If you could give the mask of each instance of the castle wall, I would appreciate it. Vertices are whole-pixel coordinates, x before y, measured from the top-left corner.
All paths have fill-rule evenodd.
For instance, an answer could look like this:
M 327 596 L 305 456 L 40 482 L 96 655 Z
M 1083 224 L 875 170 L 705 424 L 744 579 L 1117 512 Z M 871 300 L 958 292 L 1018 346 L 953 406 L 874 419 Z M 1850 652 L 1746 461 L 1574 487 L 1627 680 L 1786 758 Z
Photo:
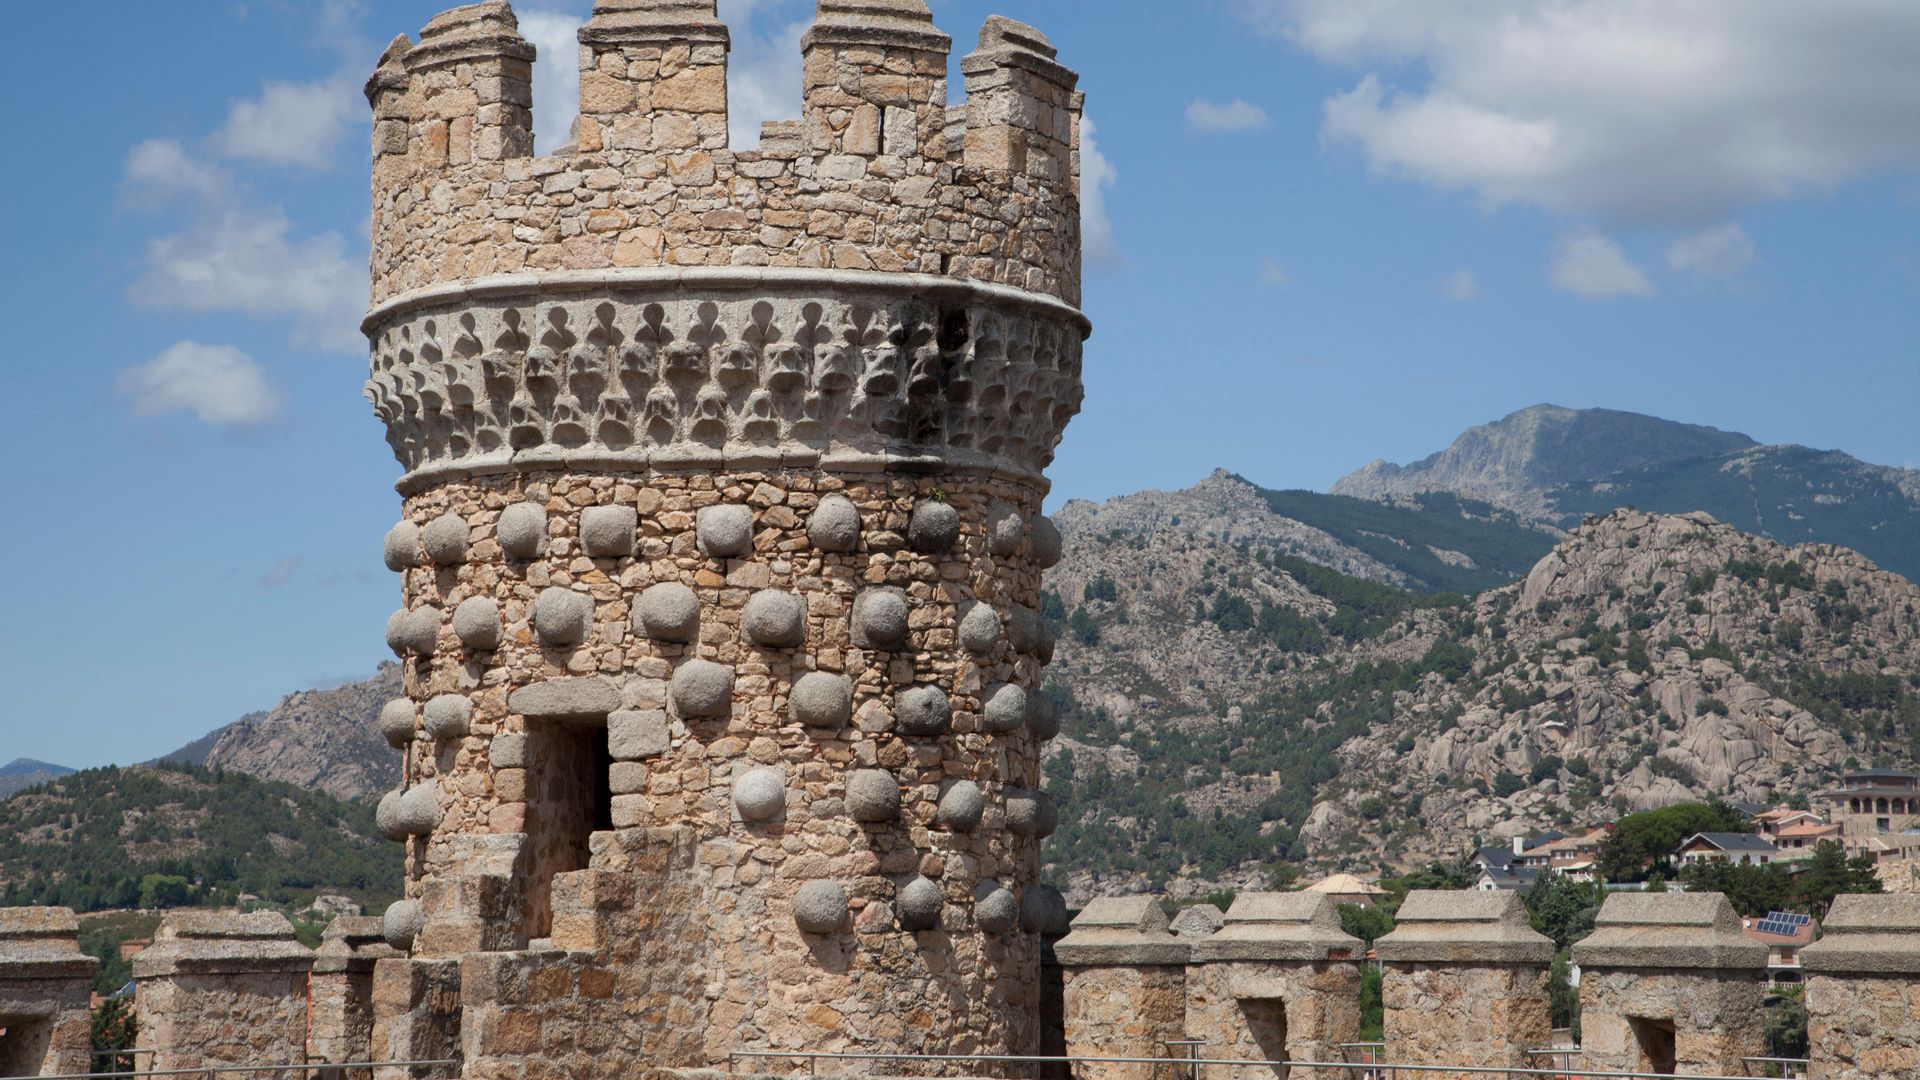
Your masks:
M 0 908 L 0 1029 L 0 1076 L 60 1075 L 90 1072 L 90 992 L 99 962 L 77 950 L 78 923 L 70 908 Z
M 306 1062 L 307 990 L 314 954 L 296 941 L 291 924 L 278 913 L 262 911 L 244 915 L 191 911 L 170 912 L 160 923 L 153 945 L 134 958 L 133 971 L 138 987 L 136 1012 L 141 1046 L 152 1049 L 151 1070 L 194 1069 L 212 1065 L 282 1065 Z
M 1806 975 L 1805 992 L 1812 1080 L 1854 1080 L 1920 1074 L 1920 896 L 1898 894 L 1838 896 L 1823 926 L 1824 937 L 1801 952 Z
M 1063 1004 L 1066 1054 L 1078 1057 L 1166 1057 L 1170 1041 L 1184 1038 L 1188 944 L 1169 933 L 1167 917 L 1153 896 L 1095 899 L 1073 920 L 1071 933 L 1053 946 L 1064 973 Z M 1084 1062 L 1074 1064 L 1074 1076 L 1087 1080 L 1168 1080 L 1182 1070 L 1170 1065 Z
M 1333 901 L 1323 894 L 1299 893 L 1242 893 L 1236 897 L 1218 931 L 1193 943 L 1187 973 L 1186 1036 L 1201 1041 L 1206 1056 L 1246 1060 L 1345 1061 L 1341 1045 L 1358 1041 L 1361 971 L 1355 959 L 1365 950 L 1360 940 L 1342 932 Z M 1281 1080 L 1334 1080 L 1347 1074 L 1346 1068 L 1267 1068 L 1256 1070 L 1224 1066 L 1202 1066 L 1201 1076 L 1224 1079 L 1271 1073 Z
M 1417 890 L 1409 893 L 1396 915 L 1397 929 L 1375 941 L 1375 954 L 1383 966 L 1384 1034 L 1387 1060 L 1410 1065 L 1454 1065 L 1505 1068 L 1531 1067 L 1526 1051 L 1549 1045 L 1552 1030 L 1548 984 L 1554 943 L 1532 929 L 1518 893 Z M 1471 1074 L 1426 1073 L 1437 1080 L 1472 1080 Z
M 373 1050 L 374 988 L 374 965 L 381 959 L 397 955 L 384 941 L 382 920 L 373 917 L 341 916 L 329 923 L 315 957 L 310 979 L 307 1017 L 309 1058 L 312 1062 L 337 1064 L 375 1061 Z M 321 1080 L 372 1080 L 371 1068 L 320 1070 Z
M 462 1007 L 460 963 L 452 960 L 415 960 L 404 957 L 388 957 L 375 962 L 372 987 L 373 1015 L 371 1038 L 373 1053 L 368 1060 L 388 1062 L 461 1060 Z M 417 1080 L 444 1075 L 444 1070 L 387 1065 L 374 1069 L 375 1080 Z

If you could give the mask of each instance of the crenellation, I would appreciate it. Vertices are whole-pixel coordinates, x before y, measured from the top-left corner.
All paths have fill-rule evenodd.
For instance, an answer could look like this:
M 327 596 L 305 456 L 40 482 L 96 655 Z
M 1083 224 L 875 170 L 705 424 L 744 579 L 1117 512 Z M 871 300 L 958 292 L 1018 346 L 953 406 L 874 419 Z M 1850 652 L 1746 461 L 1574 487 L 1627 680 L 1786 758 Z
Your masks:
M 1076 91 L 1077 75 L 1057 62 L 1057 52 L 1043 34 L 1032 27 L 995 14 L 984 25 L 977 50 L 967 55 L 961 62 L 967 93 L 964 153 L 967 166 L 1062 184 L 1077 180 L 1078 129 L 1083 99 Z
M 79 923 L 71 909 L 46 907 L 0 908 L 0 1029 L 0 1076 L 71 1075 L 92 1072 L 90 1029 L 90 993 L 99 962 L 78 949 Z
M 597 146 L 603 149 L 648 152 L 724 151 L 727 146 L 727 57 L 730 41 L 726 26 L 717 19 L 713 0 L 601 0 L 578 36 L 581 43 L 579 117 L 574 133 L 574 147 Z

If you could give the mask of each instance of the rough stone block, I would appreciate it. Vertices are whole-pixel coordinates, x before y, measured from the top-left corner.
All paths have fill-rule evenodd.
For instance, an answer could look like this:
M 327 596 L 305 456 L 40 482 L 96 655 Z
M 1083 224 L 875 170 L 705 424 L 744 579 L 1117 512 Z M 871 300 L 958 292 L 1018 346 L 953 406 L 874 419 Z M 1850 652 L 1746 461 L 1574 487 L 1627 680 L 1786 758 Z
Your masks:
M 899 818 L 901 810 L 901 797 L 898 782 L 892 773 L 881 769 L 860 769 L 848 772 L 846 784 L 846 802 L 849 814 L 857 821 L 871 823 L 892 822 Z
M 1027 721 L 1029 706 L 1027 692 L 1020 686 L 1010 683 L 998 683 L 989 686 L 982 695 L 981 726 L 985 731 L 1004 734 L 1019 730 Z
M 475 596 L 462 601 L 455 609 L 452 624 L 455 634 L 468 649 L 485 652 L 497 649 L 501 641 L 502 630 L 498 607 L 493 597 Z
M 518 733 L 501 733 L 494 736 L 489 745 L 489 764 L 495 769 L 510 768 L 525 768 L 527 764 L 526 755 L 526 735 Z
M 899 888 L 895 904 L 900 926 L 904 930 L 915 931 L 936 929 L 940 924 L 941 913 L 945 905 L 945 894 L 936 881 L 917 875 Z
M 377 727 L 390 746 L 397 748 L 404 746 L 414 738 L 416 721 L 416 707 L 409 698 L 396 698 L 384 704 L 379 715 Z
M 591 720 L 606 716 L 620 709 L 622 702 L 619 689 L 611 680 L 598 676 L 554 678 L 515 690 L 509 695 L 508 706 L 511 711 L 532 719 L 575 720 Z
M 974 781 L 962 779 L 949 782 L 942 794 L 936 806 L 935 825 L 956 832 L 970 832 L 978 827 L 984 812 L 984 795 L 979 785 Z
M 429 700 L 423 710 L 423 729 L 430 738 L 436 740 L 447 740 L 463 737 L 469 732 L 471 724 L 472 702 L 467 696 L 456 694 L 441 694 Z
M 392 526 L 383 539 L 383 560 L 388 569 L 398 572 L 420 564 L 421 560 L 419 528 L 411 521 L 403 520 Z
M 658 756 L 670 750 L 671 740 L 668 719 L 665 712 L 660 710 L 621 710 L 611 714 L 608 719 L 608 745 L 610 754 L 616 761 L 638 761 Z
M 771 821 L 783 815 L 786 807 L 786 782 L 783 773 L 778 768 L 753 768 L 740 773 L 734 780 L 732 789 L 734 808 L 742 819 L 755 822 Z
M 794 894 L 793 909 L 796 923 L 802 931 L 815 934 L 834 933 L 843 928 L 847 920 L 849 908 L 845 892 L 837 882 L 816 879 L 805 884 Z

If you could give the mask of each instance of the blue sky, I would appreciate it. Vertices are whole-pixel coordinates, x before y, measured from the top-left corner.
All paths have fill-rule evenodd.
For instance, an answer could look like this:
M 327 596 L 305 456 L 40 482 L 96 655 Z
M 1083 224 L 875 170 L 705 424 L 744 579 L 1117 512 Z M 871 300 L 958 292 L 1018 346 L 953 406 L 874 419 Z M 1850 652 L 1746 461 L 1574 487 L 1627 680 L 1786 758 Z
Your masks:
M 1920 9 L 1909 1 L 1499 0 L 1445 6 L 1420 0 L 933 0 L 936 18 L 964 54 L 990 10 L 1038 24 L 1082 76 L 1091 122 L 1087 398 L 1052 471 L 1058 502 L 1187 485 L 1221 465 L 1271 486 L 1320 488 L 1377 456 L 1404 462 L 1440 448 L 1463 428 L 1537 402 L 1632 409 L 1850 453 L 1879 463 L 1920 466 Z M 12 10 L 20 42 L 0 80 L 14 108 L 14 155 L 4 175 L 8 333 L 0 355 L 8 526 L 0 532 L 1 760 L 24 755 L 80 766 L 153 757 L 294 689 L 366 676 L 384 655 L 381 626 L 399 594 L 377 551 L 397 511 L 396 468 L 360 390 L 366 360 L 354 327 L 365 297 L 366 107 L 358 89 L 386 39 L 418 30 L 440 3 L 244 1 L 107 5 L 85 35 L 58 4 Z M 720 0 L 732 30 L 735 132 L 798 113 L 798 39 L 808 0 Z M 535 77 L 543 148 L 570 118 L 570 38 L 586 0 L 527 0 L 521 24 L 547 57 Z

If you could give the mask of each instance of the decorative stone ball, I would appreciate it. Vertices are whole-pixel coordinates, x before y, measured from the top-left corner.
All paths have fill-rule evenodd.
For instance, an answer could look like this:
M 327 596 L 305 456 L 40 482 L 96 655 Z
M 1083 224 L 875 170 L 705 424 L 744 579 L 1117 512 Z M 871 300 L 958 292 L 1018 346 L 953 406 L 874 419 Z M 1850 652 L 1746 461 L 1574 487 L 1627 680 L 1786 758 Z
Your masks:
M 1057 641 L 1057 636 L 1053 628 L 1042 618 L 1039 624 L 1039 639 L 1033 654 L 1036 659 L 1043 665 L 1050 664 L 1053 658 Z
M 581 516 L 580 537 L 586 555 L 597 558 L 619 558 L 632 555 L 638 521 L 637 509 L 630 506 L 594 506 L 584 509 Z
M 534 631 L 543 644 L 549 646 L 573 646 L 585 640 L 590 629 L 594 606 L 591 597 L 556 585 L 543 590 L 536 599 L 533 615 Z
M 786 792 L 784 776 L 780 770 L 773 768 L 755 768 L 742 773 L 734 779 L 732 791 L 734 804 L 742 819 L 750 821 L 770 821 L 784 812 Z
M 894 708 L 897 732 L 907 735 L 930 736 L 944 734 L 950 727 L 951 709 L 947 696 L 938 686 L 922 685 L 908 688 L 896 695 Z
M 698 598 L 691 588 L 675 582 L 662 582 L 647 587 L 634 602 L 632 622 L 635 629 L 656 641 L 690 643 L 696 639 L 700 615 Z
M 999 557 L 1011 556 L 1019 551 L 1027 539 L 1027 527 L 1018 509 L 1009 504 L 996 501 L 989 507 L 988 528 L 988 547 L 990 554 Z
M 982 727 L 988 732 L 1007 733 L 1019 730 L 1025 723 L 1029 709 L 1027 692 L 1019 686 L 1011 683 L 997 683 L 989 686 L 984 693 L 981 714 Z
M 408 838 L 409 834 L 400 822 L 401 803 L 406 793 L 403 789 L 394 789 L 383 794 L 376 807 L 376 827 L 382 836 L 391 841 L 402 842 Z
M 434 563 L 441 566 L 456 565 L 465 561 L 468 547 L 469 528 L 464 518 L 457 514 L 450 512 L 441 515 L 427 524 L 421 532 L 422 543 L 426 556 Z
M 425 923 L 424 907 L 419 900 L 403 899 L 390 905 L 384 914 L 382 927 L 384 939 L 388 945 L 397 950 L 409 951 Z
M 429 605 L 413 609 L 397 611 L 389 620 L 387 626 L 387 642 L 396 655 L 400 657 L 430 655 L 436 647 L 441 617 L 440 610 Z
M 454 632 L 465 646 L 476 651 L 491 651 L 499 647 L 502 631 L 497 602 L 490 597 L 474 596 L 463 601 L 456 607 L 452 621 Z
M 1065 933 L 1068 927 L 1067 908 L 1063 897 L 1057 889 L 1048 885 L 1035 883 L 1026 887 L 1021 900 L 1020 924 L 1022 929 L 1030 933 L 1053 935 Z
M 415 732 L 415 707 L 413 702 L 406 698 L 396 698 L 383 705 L 378 718 L 377 728 L 391 746 L 398 748 L 404 746 L 413 739 Z
M 916 551 L 926 554 L 942 554 L 951 550 L 959 537 L 961 521 L 958 510 L 950 504 L 934 500 L 922 500 L 916 504 L 910 516 L 907 536 L 910 546 Z
M 943 792 L 936 809 L 935 824 L 955 832 L 971 832 L 980 824 L 984 808 L 984 796 L 978 784 L 970 780 L 956 780 Z
M 694 659 L 683 664 L 674 671 L 670 684 L 670 694 L 677 713 L 682 718 L 720 718 L 730 714 L 734 671 L 730 667 L 705 659 Z
M 848 900 L 842 887 L 836 882 L 816 879 L 805 884 L 796 892 L 793 903 L 795 921 L 800 930 L 807 933 L 824 934 L 837 932 L 845 925 L 848 915 Z
M 419 565 L 421 558 L 419 550 L 419 528 L 410 520 L 402 520 L 393 526 L 385 535 L 383 545 L 383 559 L 387 568 L 396 572 Z
M 428 736 L 435 740 L 446 740 L 465 736 L 470 728 L 472 704 L 470 699 L 463 695 L 455 694 L 441 694 L 430 699 L 423 709 L 423 727 Z
M 501 512 L 496 527 L 496 538 L 506 556 L 511 559 L 523 560 L 535 558 L 544 552 L 548 535 L 547 513 L 543 505 L 531 502 L 520 502 L 507 507 Z
M 1010 610 L 1008 622 L 1008 640 L 1015 652 L 1026 655 L 1033 655 L 1039 647 L 1042 631 L 1042 620 L 1037 611 L 1025 605 L 1016 604 Z
M 915 931 L 933 929 L 938 927 L 945 900 L 944 894 L 937 882 L 922 876 L 917 876 L 899 889 L 896 900 L 898 919 L 902 929 Z
M 701 508 L 696 514 L 696 533 L 698 546 L 704 555 L 716 559 L 742 557 L 752 551 L 752 514 L 749 507 L 742 505 L 721 505 Z
M 846 675 L 814 671 L 802 675 L 794 683 L 790 693 L 791 716 L 794 721 L 813 727 L 836 728 L 844 727 L 851 719 L 852 682 Z
M 861 525 L 860 513 L 854 503 L 844 495 L 829 495 L 821 500 L 808 520 L 807 535 L 814 547 L 825 552 L 843 553 L 854 551 L 858 544 Z
M 1057 703 L 1042 689 L 1028 695 L 1028 714 L 1027 721 L 1031 737 L 1037 741 L 1044 742 L 1058 735 L 1060 728 L 1060 721 Z
M 1022 788 L 1010 787 L 1006 789 L 1006 823 L 1009 831 L 1019 836 L 1043 837 L 1051 834 L 1057 826 L 1057 811 L 1052 796 L 1044 792 Z
M 806 624 L 806 604 L 800 597 L 792 593 L 775 589 L 764 589 L 752 594 L 742 611 L 741 624 L 744 635 L 753 644 L 769 648 L 794 648 L 804 643 Z
M 907 644 L 909 625 L 908 605 L 904 591 L 894 588 L 870 588 L 859 593 L 855 600 L 852 617 L 852 634 L 855 645 L 863 648 L 898 650 Z
M 849 814 L 857 821 L 873 823 L 894 821 L 900 816 L 901 798 L 898 783 L 891 773 L 882 769 L 860 769 L 849 772 L 846 783 L 846 801 Z
M 986 881 L 981 883 L 976 895 L 974 910 L 975 921 L 980 930 L 989 933 L 1005 933 L 1014 929 L 1019 922 L 1019 905 L 1014 895 L 996 882 Z
M 1029 527 L 1029 549 L 1033 559 L 1041 569 L 1050 569 L 1061 561 L 1063 550 L 1061 535 L 1051 519 L 1043 515 L 1035 515 Z
M 958 639 L 964 649 L 978 655 L 989 654 L 999 642 L 1002 632 L 1002 619 L 991 604 L 981 601 L 973 604 L 962 618 L 958 628 Z
M 442 821 L 442 811 L 431 783 L 422 783 L 407 789 L 396 802 L 395 825 L 408 836 L 423 836 L 432 833 Z

